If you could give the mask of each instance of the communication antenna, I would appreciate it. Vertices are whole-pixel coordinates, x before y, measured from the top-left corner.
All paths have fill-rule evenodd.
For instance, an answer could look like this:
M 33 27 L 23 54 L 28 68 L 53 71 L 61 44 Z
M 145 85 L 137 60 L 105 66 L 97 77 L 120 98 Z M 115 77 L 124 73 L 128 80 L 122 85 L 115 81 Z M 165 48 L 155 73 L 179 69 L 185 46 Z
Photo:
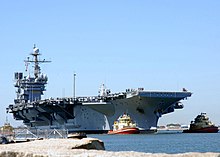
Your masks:
M 29 57 L 28 56 L 26 61 L 25 59 L 26 71 L 28 70 L 28 66 L 30 63 L 34 63 L 34 72 L 35 78 L 38 78 L 41 72 L 39 71 L 41 70 L 39 64 L 42 63 L 48 63 L 52 61 L 47 61 L 44 59 L 45 60 L 40 60 L 39 61 L 38 56 L 42 54 L 39 53 L 39 47 L 38 49 L 34 43 L 33 52 L 30 54 L 35 58 L 32 60 L 31 61 Z
M 76 100 L 76 73 L 74 71 L 73 78 L 73 98 L 75 102 Z
M 8 116 L 6 116 L 6 122 L 8 125 Z

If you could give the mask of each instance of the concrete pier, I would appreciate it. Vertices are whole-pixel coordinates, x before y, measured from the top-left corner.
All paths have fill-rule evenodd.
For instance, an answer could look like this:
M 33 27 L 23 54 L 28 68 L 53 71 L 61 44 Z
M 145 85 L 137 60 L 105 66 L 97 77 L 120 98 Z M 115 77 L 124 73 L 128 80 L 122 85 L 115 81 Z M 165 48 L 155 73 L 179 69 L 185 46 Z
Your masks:
M 124 157 L 128 156 L 143 157 L 199 157 L 220 157 L 220 153 L 195 153 L 173 154 L 159 154 L 145 153 L 129 151 L 117 152 L 105 151 L 104 143 L 101 141 L 97 139 L 93 138 L 84 138 L 82 139 L 51 139 L 37 140 L 28 142 L 18 143 L 4 144 L 0 145 L 0 156 L 3 157 L 64 157 L 87 156 L 94 157 L 98 156 L 103 157 Z

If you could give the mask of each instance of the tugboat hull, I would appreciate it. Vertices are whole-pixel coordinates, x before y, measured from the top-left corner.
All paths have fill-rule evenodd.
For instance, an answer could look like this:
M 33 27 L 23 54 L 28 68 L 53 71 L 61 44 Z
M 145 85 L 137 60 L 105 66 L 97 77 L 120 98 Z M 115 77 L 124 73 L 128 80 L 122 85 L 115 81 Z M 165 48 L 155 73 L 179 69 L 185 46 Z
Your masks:
M 125 129 L 116 130 L 112 131 L 114 130 L 111 130 L 107 133 L 110 134 L 139 134 L 140 132 L 141 131 L 137 128 L 123 128 Z
M 183 130 L 183 133 L 217 133 L 218 131 L 218 127 L 214 126 L 213 127 L 201 128 L 202 129 L 192 130 Z

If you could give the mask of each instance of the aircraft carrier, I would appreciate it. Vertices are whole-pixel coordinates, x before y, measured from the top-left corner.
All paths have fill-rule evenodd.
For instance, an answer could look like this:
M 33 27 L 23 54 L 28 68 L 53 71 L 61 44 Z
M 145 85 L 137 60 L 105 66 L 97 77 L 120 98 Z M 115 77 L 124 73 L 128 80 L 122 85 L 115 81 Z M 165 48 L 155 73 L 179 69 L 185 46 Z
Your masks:
M 14 100 L 14 104 L 10 104 L 7 109 L 8 112 L 13 114 L 13 117 L 17 120 L 22 120 L 27 127 L 37 129 L 68 129 L 69 132 L 102 133 L 106 133 L 107 131 L 112 129 L 112 126 L 115 120 L 124 113 L 128 113 L 137 124 L 141 132 L 155 131 L 159 118 L 164 114 L 170 113 L 175 111 L 175 109 L 181 109 L 184 107 L 181 100 L 186 99 L 191 96 L 192 93 L 184 89 L 181 91 L 146 91 L 142 88 L 134 89 L 127 89 L 123 92 L 113 93 L 102 84 L 99 90 L 99 94 L 96 96 L 78 97 L 50 98 L 42 100 L 41 97 L 46 89 L 45 87 L 47 83 L 48 79 L 47 75 L 41 73 L 40 64 L 44 63 L 48 63 L 51 61 L 41 60 L 39 58 L 39 50 L 35 45 L 31 54 L 32 58 L 28 57 L 25 61 L 26 69 L 27 74 L 29 64 L 34 64 L 34 72 L 33 77 L 29 74 L 24 77 L 24 73 L 16 72 L 14 76 L 17 97 Z

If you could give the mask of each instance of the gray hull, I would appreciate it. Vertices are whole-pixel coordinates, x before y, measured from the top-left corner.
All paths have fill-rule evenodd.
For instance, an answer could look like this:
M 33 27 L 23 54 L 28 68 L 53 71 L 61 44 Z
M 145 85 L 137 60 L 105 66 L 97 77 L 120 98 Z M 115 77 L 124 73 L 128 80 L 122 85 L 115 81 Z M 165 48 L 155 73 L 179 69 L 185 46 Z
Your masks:
M 180 109 L 184 107 L 179 103 L 179 101 L 192 95 L 190 92 L 155 92 L 141 91 L 137 91 L 133 93 L 126 93 L 115 96 L 111 96 L 103 102 L 103 98 L 98 100 L 98 96 L 93 101 L 92 99 L 88 101 L 89 97 L 87 98 L 77 98 L 77 101 L 73 101 L 73 99 L 69 98 L 45 100 L 38 101 L 23 105 L 16 105 L 11 108 L 11 112 L 15 115 L 13 116 L 18 120 L 23 120 L 24 123 L 31 128 L 44 129 L 49 129 L 53 128 L 60 129 L 67 129 L 71 132 L 103 133 L 108 131 L 112 129 L 112 125 L 117 118 L 124 113 L 128 113 L 137 124 L 141 131 L 148 131 L 152 129 L 157 127 L 157 123 L 159 118 L 164 114 L 172 112 L 176 109 Z

